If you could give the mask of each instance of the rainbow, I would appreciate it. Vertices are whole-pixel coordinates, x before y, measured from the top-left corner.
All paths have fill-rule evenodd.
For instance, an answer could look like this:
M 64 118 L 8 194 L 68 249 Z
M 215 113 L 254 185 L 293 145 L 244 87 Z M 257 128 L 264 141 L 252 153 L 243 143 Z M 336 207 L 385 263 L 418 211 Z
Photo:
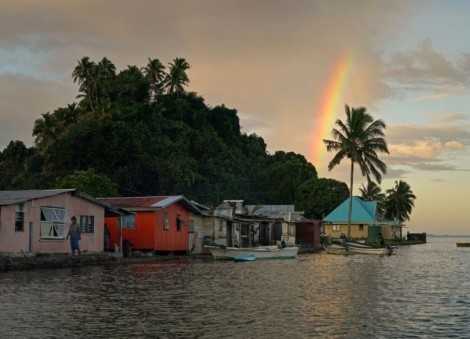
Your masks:
M 313 129 L 313 134 L 310 158 L 314 165 L 318 166 L 321 165 L 322 157 L 325 153 L 326 149 L 322 139 L 330 138 L 330 133 L 336 120 L 337 115 L 342 108 L 341 106 L 343 100 L 344 90 L 351 67 L 352 63 L 352 57 L 350 53 L 346 53 L 339 57 L 332 68 L 324 91 L 321 97 L 322 99 L 316 111 L 315 125 Z

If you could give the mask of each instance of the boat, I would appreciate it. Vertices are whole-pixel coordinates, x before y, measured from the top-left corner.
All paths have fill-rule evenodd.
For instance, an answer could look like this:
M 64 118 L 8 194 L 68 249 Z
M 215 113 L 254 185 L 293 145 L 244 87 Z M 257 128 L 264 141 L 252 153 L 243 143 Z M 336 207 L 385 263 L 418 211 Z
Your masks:
M 256 259 L 285 259 L 296 258 L 298 253 L 298 247 L 287 247 L 281 248 L 277 246 L 264 246 L 245 248 L 230 247 L 216 246 L 205 246 L 210 252 L 212 256 L 216 259 L 234 260 L 238 257 L 248 257 L 252 256 Z
M 326 253 L 331 254 L 347 255 L 352 253 L 349 252 L 346 247 L 340 245 L 334 244 L 330 244 L 332 245 L 326 246 L 324 248 L 326 252 Z
M 236 262 L 245 262 L 254 261 L 256 260 L 256 256 L 252 255 L 240 255 L 235 257 L 232 259 Z
M 396 253 L 396 247 L 390 246 L 382 247 L 378 248 L 369 246 L 365 244 L 355 243 L 347 243 L 344 245 L 336 244 L 328 245 L 325 249 L 328 254 L 340 254 L 344 255 L 355 254 L 360 254 L 381 255 L 391 255 Z

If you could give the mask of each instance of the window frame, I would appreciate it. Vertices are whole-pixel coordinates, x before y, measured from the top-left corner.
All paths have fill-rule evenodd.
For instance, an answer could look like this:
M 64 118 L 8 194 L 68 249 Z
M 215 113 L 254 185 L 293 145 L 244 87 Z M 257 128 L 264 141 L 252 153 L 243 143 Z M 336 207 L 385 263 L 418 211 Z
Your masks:
M 40 240 L 64 240 L 66 237 L 65 231 L 65 227 L 67 216 L 67 211 L 64 207 L 50 206 L 40 206 Z M 43 216 L 46 217 L 46 214 L 43 212 L 48 209 L 53 210 L 59 210 L 63 211 L 63 221 L 55 221 L 57 220 L 51 221 L 43 220 Z M 49 233 L 54 232 L 58 234 L 57 236 L 49 235 L 44 235 L 43 233 L 45 225 L 50 225 Z M 54 213 L 56 217 L 58 213 Z
M 95 227 L 95 219 L 94 215 L 80 215 L 79 220 L 79 224 L 80 232 L 84 234 L 94 234 L 96 230 Z
M 25 218 L 24 203 L 21 203 L 16 205 L 15 216 L 15 232 L 24 232 L 25 226 Z
M 135 229 L 136 227 L 136 214 L 134 213 L 128 213 L 130 214 L 123 215 L 119 218 L 120 222 L 120 226 L 124 229 Z

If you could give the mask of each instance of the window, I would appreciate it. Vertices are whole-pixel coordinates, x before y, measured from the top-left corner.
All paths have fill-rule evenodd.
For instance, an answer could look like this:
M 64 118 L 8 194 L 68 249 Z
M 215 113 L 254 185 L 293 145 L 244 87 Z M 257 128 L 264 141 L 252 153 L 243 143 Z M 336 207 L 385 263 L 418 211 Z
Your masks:
M 15 232 L 23 232 L 24 230 L 24 204 L 19 204 L 16 206 L 15 223 Z
M 94 216 L 80 216 L 80 232 L 83 233 L 93 233 L 95 232 L 94 221 Z
M 181 221 L 179 214 L 176 219 L 176 229 L 178 232 L 181 231 L 182 227 L 182 219 Z
M 169 222 L 168 211 L 166 210 L 164 210 L 163 215 L 163 229 L 164 231 L 168 231 L 170 227 Z
M 364 230 L 364 225 L 362 224 L 360 225 L 359 226 L 359 230 L 362 231 Z
M 338 225 L 333 225 L 332 228 L 333 231 L 340 231 L 340 226 Z
M 135 214 L 129 214 L 121 216 L 121 224 L 122 228 L 135 228 Z
M 61 239 L 65 238 L 65 225 L 66 211 L 64 208 L 50 207 L 41 207 L 40 228 L 40 235 L 42 239 Z

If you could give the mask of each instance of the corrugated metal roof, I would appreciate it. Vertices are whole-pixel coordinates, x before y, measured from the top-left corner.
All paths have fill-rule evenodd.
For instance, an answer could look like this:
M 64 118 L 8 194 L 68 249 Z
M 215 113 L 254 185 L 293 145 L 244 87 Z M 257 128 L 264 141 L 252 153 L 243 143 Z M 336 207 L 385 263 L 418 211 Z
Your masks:
M 282 218 L 290 215 L 296 212 L 294 205 L 246 205 L 247 210 L 249 214 L 257 216 L 262 216 L 274 218 Z
M 377 207 L 377 201 L 365 201 L 358 197 L 352 197 L 352 213 L 351 222 L 354 224 L 375 224 L 377 221 L 376 213 Z M 348 224 L 348 218 L 349 206 L 350 198 L 348 198 L 332 211 L 328 216 L 324 218 L 324 222 L 331 223 L 344 224 Z
M 0 205 L 9 205 L 21 203 L 36 199 L 45 198 L 70 192 L 75 192 L 77 189 L 51 189 L 49 190 L 20 190 L 0 191 Z
M 168 196 L 145 196 L 141 197 L 116 197 L 102 198 L 98 198 L 98 200 L 116 207 L 127 208 L 150 208 L 155 204 L 162 200 L 166 199 Z
M 247 205 L 245 206 L 249 215 L 260 216 L 275 219 L 283 219 L 287 221 L 300 221 L 303 217 L 303 212 L 294 210 L 296 205 L 290 204 L 288 205 Z
M 0 206 L 10 205 L 24 203 L 31 200 L 46 198 L 66 193 L 70 193 L 75 196 L 78 197 L 105 208 L 106 211 L 118 214 L 122 214 L 126 212 L 118 209 L 113 208 L 109 205 L 96 199 L 85 193 L 80 192 L 76 189 L 49 189 L 45 190 L 20 190 L 0 191 Z
M 197 213 L 201 213 L 199 209 L 190 201 L 182 195 L 175 195 L 173 196 L 155 196 L 133 197 L 121 197 L 99 198 L 98 200 L 113 206 L 133 210 L 159 208 L 165 208 L 173 204 L 178 202 L 182 202 L 187 208 Z

